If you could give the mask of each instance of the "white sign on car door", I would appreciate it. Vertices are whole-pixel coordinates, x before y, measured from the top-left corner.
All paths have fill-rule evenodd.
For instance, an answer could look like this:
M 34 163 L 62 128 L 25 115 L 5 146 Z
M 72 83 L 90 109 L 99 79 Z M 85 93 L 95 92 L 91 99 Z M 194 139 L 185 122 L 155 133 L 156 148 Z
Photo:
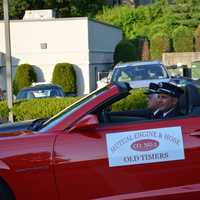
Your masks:
M 121 132 L 117 132 L 110 134 L 106 134 L 106 139 L 108 155 L 109 165 L 110 167 L 117 166 L 122 166 L 140 164 L 162 162 L 176 160 L 181 160 L 185 158 L 184 152 L 182 132 L 180 127 L 167 127 L 165 128 L 150 129 L 135 131 Z

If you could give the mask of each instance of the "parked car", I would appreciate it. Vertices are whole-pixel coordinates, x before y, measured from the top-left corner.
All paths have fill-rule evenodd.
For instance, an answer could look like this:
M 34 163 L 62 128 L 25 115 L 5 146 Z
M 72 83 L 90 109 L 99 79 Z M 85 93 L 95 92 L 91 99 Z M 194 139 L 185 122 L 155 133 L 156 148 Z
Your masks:
M 120 63 L 115 66 L 112 71 L 109 72 L 109 76 L 104 78 L 101 80 L 97 82 L 97 87 L 99 88 L 104 86 L 110 82 L 127 82 L 134 88 L 148 87 L 149 83 L 152 82 L 156 82 L 154 83 L 169 81 L 170 77 L 164 65 L 163 65 L 158 61 L 133 61 L 135 62 L 130 62 Z
M 199 135 L 200 125 L 200 94 L 193 92 L 193 87 L 186 86 L 185 100 L 186 104 L 184 104 L 185 114 L 172 119 L 162 119 L 158 120 L 140 119 L 133 118 L 129 116 L 112 116 L 112 104 L 128 96 L 130 88 L 129 84 L 125 83 L 119 83 L 109 85 L 93 92 L 65 109 L 53 117 L 38 124 L 32 130 L 3 133 L 0 134 L 0 200 L 12 200 L 16 199 L 25 200 L 42 200 L 46 199 L 53 200 L 80 199 L 133 199 L 137 200 L 141 199 L 174 200 L 194 200 L 200 197 L 199 183 L 200 177 L 200 139 Z
M 97 82 L 97 86 L 98 88 L 102 87 L 111 82 L 128 82 L 131 86 L 133 88 L 142 88 L 142 87 L 146 88 L 148 87 L 150 82 L 158 83 L 159 82 L 172 82 L 178 85 L 179 86 L 185 86 L 186 84 L 198 82 L 189 77 L 177 76 L 170 77 L 167 70 L 163 64 L 162 64 L 158 61 L 136 61 L 138 62 L 133 62 L 121 63 L 117 64 L 112 71 L 110 71 L 108 76 L 102 79 Z
M 111 82 L 128 82 L 133 88 L 148 87 L 150 82 L 159 83 L 157 82 L 169 81 L 170 78 L 166 69 L 165 66 L 158 61 L 137 61 L 135 62 L 119 63 L 114 67 L 113 72 L 111 78 Z
M 110 83 L 112 75 L 112 72 L 114 71 L 111 70 L 107 72 L 107 76 L 105 76 L 97 81 L 97 88 L 100 88 L 105 86 L 109 83 Z M 104 72 L 103 72 L 104 74 L 106 73 Z
M 54 84 L 37 84 L 37 85 L 25 88 L 20 91 L 19 92 L 16 97 L 16 100 L 28 99 L 39 98 L 59 97 L 64 97 L 65 95 L 63 90 L 62 87 L 59 86 Z

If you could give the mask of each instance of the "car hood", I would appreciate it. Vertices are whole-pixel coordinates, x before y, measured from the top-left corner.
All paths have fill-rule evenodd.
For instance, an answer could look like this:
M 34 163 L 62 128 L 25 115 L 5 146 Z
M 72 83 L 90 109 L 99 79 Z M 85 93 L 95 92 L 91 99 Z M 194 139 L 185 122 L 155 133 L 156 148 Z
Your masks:
M 28 126 L 29 128 L 30 126 L 34 120 L 26 120 L 28 121 L 16 122 L 13 123 L 9 122 L 1 124 L 0 125 L 0 136 L 3 133 L 7 133 L 25 130 L 28 130 Z

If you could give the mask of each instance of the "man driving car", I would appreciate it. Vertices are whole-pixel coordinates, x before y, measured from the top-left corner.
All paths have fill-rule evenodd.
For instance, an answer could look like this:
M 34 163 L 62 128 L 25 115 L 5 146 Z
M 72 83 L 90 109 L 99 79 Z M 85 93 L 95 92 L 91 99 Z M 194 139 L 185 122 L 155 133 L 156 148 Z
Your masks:
M 156 93 L 158 94 L 158 100 L 157 98 L 158 104 L 158 109 L 154 112 L 152 117 L 156 119 L 169 118 L 178 116 L 182 115 L 177 106 L 178 101 L 180 96 L 183 94 L 183 90 L 179 87 L 174 84 L 167 82 L 161 82 L 158 84 L 158 88 Z
M 147 108 L 141 109 L 136 109 L 128 111 L 118 112 L 112 112 L 111 115 L 129 116 L 138 117 L 148 118 L 152 118 L 153 113 L 158 109 L 158 97 L 157 99 L 158 93 L 157 95 L 158 84 L 154 83 L 150 83 L 149 86 L 148 90 L 144 92 L 147 96 Z

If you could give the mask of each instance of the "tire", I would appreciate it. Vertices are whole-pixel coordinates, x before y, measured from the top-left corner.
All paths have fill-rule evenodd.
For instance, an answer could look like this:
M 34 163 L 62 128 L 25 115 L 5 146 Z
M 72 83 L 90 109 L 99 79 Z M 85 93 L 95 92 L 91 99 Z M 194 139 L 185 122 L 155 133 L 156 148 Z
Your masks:
M 4 183 L 1 179 L 0 182 L 0 200 L 15 200 L 15 199 L 12 192 L 6 184 L 7 183 Z

